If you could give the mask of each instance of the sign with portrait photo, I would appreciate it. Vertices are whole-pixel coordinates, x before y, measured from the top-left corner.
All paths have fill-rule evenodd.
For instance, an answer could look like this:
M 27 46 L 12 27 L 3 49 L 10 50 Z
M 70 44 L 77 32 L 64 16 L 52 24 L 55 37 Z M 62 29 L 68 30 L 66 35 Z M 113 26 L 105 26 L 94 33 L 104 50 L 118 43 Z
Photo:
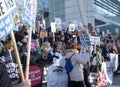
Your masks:
M 90 41 L 89 34 L 88 30 L 84 29 L 80 30 L 79 37 L 80 35 L 80 42 L 82 46 L 89 46 L 90 45 Z

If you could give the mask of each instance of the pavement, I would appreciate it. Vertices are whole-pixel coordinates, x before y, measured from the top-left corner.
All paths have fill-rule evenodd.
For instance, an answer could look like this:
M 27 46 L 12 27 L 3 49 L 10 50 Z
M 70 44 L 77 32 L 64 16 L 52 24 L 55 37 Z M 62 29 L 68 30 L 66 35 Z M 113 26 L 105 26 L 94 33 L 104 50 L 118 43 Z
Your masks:
M 120 87 L 120 75 L 114 75 L 113 82 L 112 86 L 109 87 Z

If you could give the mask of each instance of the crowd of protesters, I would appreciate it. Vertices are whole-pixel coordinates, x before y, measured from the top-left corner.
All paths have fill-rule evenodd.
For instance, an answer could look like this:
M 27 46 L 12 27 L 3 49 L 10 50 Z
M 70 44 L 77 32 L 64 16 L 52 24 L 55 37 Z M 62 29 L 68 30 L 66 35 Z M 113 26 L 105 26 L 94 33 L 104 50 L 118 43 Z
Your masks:
M 111 33 L 106 34 L 105 36 L 101 34 L 99 34 L 99 36 L 101 40 L 100 46 L 96 45 L 96 50 L 97 51 L 93 50 L 95 46 L 91 46 L 93 49 L 90 49 L 91 53 L 91 54 L 86 53 L 88 52 L 83 53 L 85 54 L 81 53 L 81 48 L 82 46 L 80 41 L 79 32 L 78 30 L 72 31 L 72 32 L 67 29 L 68 30 L 57 31 L 54 33 L 50 32 L 46 32 L 48 33 L 48 36 L 43 38 L 40 37 L 40 33 L 37 31 L 32 32 L 32 36 L 31 53 L 30 65 L 35 64 L 33 65 L 38 65 L 41 67 L 45 67 L 46 65 L 51 66 L 53 67 L 48 69 L 47 75 L 51 75 L 51 77 L 47 77 L 47 87 L 61 87 L 61 86 L 66 87 L 92 87 L 92 85 L 90 81 L 90 72 L 94 72 L 97 73 L 100 71 L 104 71 L 102 68 L 102 63 L 105 62 L 110 61 L 110 58 L 109 53 L 118 54 L 118 62 L 120 62 L 120 39 L 118 36 Z M 19 29 L 19 31 L 16 31 L 15 34 L 16 41 L 20 55 L 22 66 L 23 64 L 23 71 L 25 71 L 26 67 L 27 49 L 28 45 L 27 47 L 29 36 L 29 27 L 25 26 L 21 26 Z M 63 61 L 60 65 L 60 61 L 64 58 L 70 58 L 68 57 L 72 56 L 71 60 L 74 67 L 72 71 L 68 73 L 66 72 L 64 72 L 66 77 L 66 81 L 62 79 L 65 82 L 58 83 L 53 82 L 53 85 L 52 82 L 50 80 L 54 78 L 55 78 L 56 81 L 58 81 L 63 77 L 59 77 L 59 79 L 57 76 L 52 78 L 52 75 L 50 74 L 49 69 L 53 70 L 54 73 L 56 69 L 55 67 L 57 67 L 58 71 L 61 70 L 65 71 Z M 2 56 L 3 47 L 6 50 L 12 50 L 13 54 L 12 53 L 14 59 L 14 48 L 10 37 L 11 36 L 7 36 L 3 41 L 0 42 L 5 46 L 1 46 L 0 55 Z M 3 84 L 5 84 L 1 76 L 3 75 L 1 71 L 5 71 L 0 68 L 0 85 L 1 87 L 11 87 L 10 85 L 8 86 L 1 86 Z M 98 36 L 98 34 L 93 32 L 92 29 L 88 27 L 88 30 L 91 35 Z M 98 85 L 98 79 L 94 79 L 93 83 L 94 85 Z M 120 71 L 120 65 L 119 63 L 117 70 L 114 72 L 119 73 Z M 41 85 L 42 84 L 35 86 L 33 87 L 40 87 Z M 14 62 L 16 62 L 15 59 L 14 60 L 13 58 Z M 10 82 L 8 81 L 9 83 L 7 84 L 10 84 Z M 55 84 L 59 84 L 57 85 L 55 86 Z M 1 64 L 0 67 L 2 66 Z

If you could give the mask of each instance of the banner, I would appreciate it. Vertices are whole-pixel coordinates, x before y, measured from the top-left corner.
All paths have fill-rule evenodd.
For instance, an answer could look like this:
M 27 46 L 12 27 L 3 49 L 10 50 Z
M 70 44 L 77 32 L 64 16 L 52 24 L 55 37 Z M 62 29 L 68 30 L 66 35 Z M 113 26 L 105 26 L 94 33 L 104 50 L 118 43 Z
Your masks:
M 36 0 L 24 0 L 24 5 L 23 16 L 22 20 L 23 18 L 23 22 L 24 20 L 26 24 L 27 23 L 29 26 L 33 26 L 35 24 L 36 14 L 36 7 L 37 3 L 36 5 Z
M 13 62 L 11 54 L 11 51 L 9 51 L 4 54 L 6 55 L 1 56 L 0 59 L 6 66 L 7 70 L 8 73 L 12 83 L 13 87 L 19 84 L 19 77 L 18 73 L 19 73 L 18 69 L 18 65 L 14 63 Z
M 80 38 L 80 42 L 82 46 L 89 46 L 90 44 L 90 40 L 88 30 L 84 29 L 82 31 L 81 29 L 79 34 Z
M 10 34 L 10 32 L 14 29 L 14 25 L 13 21 L 12 17 L 13 19 L 12 12 L 13 11 L 15 7 L 15 3 L 14 0 L 0 0 L 1 5 L 0 3 L 0 10 L 1 8 L 0 13 L 0 40 L 1 40 L 9 34 Z

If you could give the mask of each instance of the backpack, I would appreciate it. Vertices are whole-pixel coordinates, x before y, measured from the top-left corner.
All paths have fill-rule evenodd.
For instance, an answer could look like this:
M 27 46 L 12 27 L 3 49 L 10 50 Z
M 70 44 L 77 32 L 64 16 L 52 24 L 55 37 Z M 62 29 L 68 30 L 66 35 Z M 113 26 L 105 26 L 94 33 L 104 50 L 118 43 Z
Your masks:
M 72 56 L 76 54 L 75 52 L 74 54 L 73 54 L 68 58 L 66 58 L 65 68 L 67 72 L 71 72 L 74 66 L 72 64 L 71 60 Z M 76 64 L 75 63 L 75 65 L 76 65 Z

